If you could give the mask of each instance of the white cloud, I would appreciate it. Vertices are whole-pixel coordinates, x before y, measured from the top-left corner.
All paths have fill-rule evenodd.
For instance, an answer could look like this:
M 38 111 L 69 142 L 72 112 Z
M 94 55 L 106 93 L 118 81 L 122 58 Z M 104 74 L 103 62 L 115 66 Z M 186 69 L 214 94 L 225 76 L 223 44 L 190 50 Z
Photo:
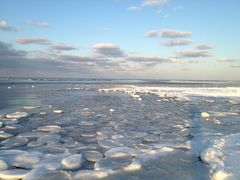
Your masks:
M 145 36 L 150 38 L 157 37 L 158 37 L 159 33 L 159 31 L 157 30 L 149 30 L 149 31 L 145 33 Z
M 178 6 L 177 6 L 171 9 L 173 10 L 171 11 L 176 11 L 174 12 L 182 10 L 183 8 L 184 7 L 180 5 Z
M 171 59 L 167 58 L 160 57 L 156 56 L 129 56 L 131 57 L 127 57 L 128 62 L 129 61 L 132 61 L 140 63 L 142 62 L 146 62 L 151 63 L 149 62 L 154 63 L 167 63 L 171 62 Z
M 219 60 L 217 61 L 222 62 L 234 62 L 238 60 L 233 58 L 227 57 L 222 57 L 217 59 Z
M 80 55 L 66 54 L 62 54 L 64 55 L 59 55 L 58 58 L 59 59 L 70 62 L 70 61 L 73 62 L 96 62 L 100 60 L 99 57 L 98 57 L 91 55 Z
M 112 29 L 108 27 L 104 27 L 99 29 L 101 30 L 99 31 L 106 31 L 104 32 L 108 31 L 111 31 Z
M 100 43 L 93 45 L 92 48 L 97 54 L 109 57 L 121 57 L 125 56 L 124 52 L 120 49 L 120 47 L 114 44 L 108 43 Z
M 170 46 L 168 47 L 176 46 L 180 46 L 189 45 L 193 43 L 193 41 L 188 39 L 175 39 L 177 40 L 173 39 L 175 40 L 169 40 L 162 43 L 164 46 Z
M 168 3 L 168 0 L 144 0 L 142 4 L 142 6 L 160 6 L 165 4 Z
M 21 44 L 33 44 L 46 45 L 50 45 L 51 43 L 47 38 L 39 37 L 35 37 L 31 38 L 19 38 L 14 41 Z
M 129 12 L 130 11 L 134 11 L 141 10 L 141 7 L 137 6 L 132 6 L 128 7 Z
M 187 50 L 183 51 L 180 51 L 176 53 L 181 57 L 188 58 L 196 58 L 205 57 L 209 57 L 213 56 L 211 52 L 207 51 L 199 50 Z
M 2 20 L 0 20 L 0 30 L 9 31 L 16 31 L 16 28 L 9 25 L 6 21 Z
M 65 51 L 70 50 L 78 49 L 76 47 L 64 44 L 60 43 L 62 44 L 56 44 L 51 46 L 50 48 L 54 50 L 65 50 L 63 51 L 67 50 Z
M 232 68 L 240 68 L 240 64 L 236 64 L 238 65 L 231 65 Z
M 130 6 L 128 9 L 128 10 L 133 11 L 140 10 L 145 7 L 151 7 L 162 6 L 168 3 L 169 0 L 143 0 L 141 4 L 134 6 Z
M 34 21 L 31 20 L 27 21 L 27 24 L 40 27 L 45 28 L 49 27 L 49 26 L 48 22 L 40 21 Z
M 196 45 L 196 49 L 203 50 L 210 49 L 214 48 L 210 45 L 206 44 L 201 44 L 197 46 Z
M 169 29 L 163 29 L 162 31 L 161 29 L 160 35 L 161 33 L 161 37 L 166 38 L 180 38 L 187 37 L 191 36 L 191 33 L 190 32 L 186 32 L 177 30 Z

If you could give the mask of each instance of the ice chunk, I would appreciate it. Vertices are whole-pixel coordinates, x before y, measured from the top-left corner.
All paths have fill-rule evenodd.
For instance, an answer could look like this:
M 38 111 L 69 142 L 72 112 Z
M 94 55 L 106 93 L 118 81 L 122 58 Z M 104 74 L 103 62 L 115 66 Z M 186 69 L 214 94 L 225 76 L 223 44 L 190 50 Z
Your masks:
M 122 144 L 117 142 L 110 139 L 106 139 L 98 141 L 98 143 L 101 147 L 106 148 L 111 148 L 121 146 Z
M 67 172 L 61 171 L 49 171 L 45 173 L 44 173 L 38 177 L 36 178 L 35 176 L 34 180 L 72 180 L 71 176 Z
M 201 114 L 201 118 L 203 119 L 207 119 L 211 116 L 206 112 L 202 112 Z
M 157 135 L 148 135 L 144 137 L 143 140 L 143 141 L 148 142 L 158 142 L 160 139 L 161 138 Z
M 6 139 L 12 137 L 13 137 L 13 135 L 8 133 L 6 133 L 2 131 L 1 133 L 0 131 L 0 139 Z
M 30 110 L 32 110 L 38 108 L 38 106 L 23 106 L 23 109 Z
M 108 157 L 125 157 L 132 156 L 136 156 L 137 152 L 135 149 L 127 147 L 115 147 L 117 148 L 112 148 L 109 150 L 105 152 L 105 156 Z
M 40 159 L 43 155 L 41 153 L 37 152 L 33 153 L 27 153 L 19 155 L 18 155 L 13 159 L 11 164 L 16 167 L 26 169 L 32 169 L 34 166 L 35 165 L 39 163 Z
M 53 113 L 59 114 L 63 113 L 63 110 L 57 109 L 52 111 L 55 112 Z
M 28 143 L 28 139 L 20 136 L 16 136 L 11 138 L 10 138 L 6 140 L 0 142 L 1 145 L 7 147 L 11 148 L 12 147 L 24 146 L 24 145 Z
M 21 179 L 25 177 L 29 171 L 28 170 L 20 169 L 12 169 L 10 170 L 0 171 L 0 177 L 5 180 L 17 180 Z
M 49 126 L 45 126 L 39 127 L 38 126 L 37 131 L 43 131 L 46 132 L 44 131 L 49 132 L 57 132 L 61 130 L 61 127 L 57 125 L 47 125 Z
M 213 173 L 211 179 L 212 180 L 228 180 L 232 175 L 231 174 L 221 170 L 217 170 L 219 171 Z
M 1 156 L 16 155 L 26 153 L 26 151 L 20 150 L 8 149 L 10 150 L 0 150 L 0 154 Z
M 103 159 L 103 154 L 99 153 L 101 152 L 95 151 L 87 151 L 83 153 L 83 155 L 85 159 L 91 162 L 95 162 L 101 159 L 102 157 Z
M 41 115 L 43 116 L 48 114 L 46 113 L 48 112 L 41 111 L 43 112 L 38 113 Z
M 24 180 L 37 180 L 38 177 L 42 176 L 42 175 L 47 173 L 49 170 L 42 166 L 41 167 L 37 167 L 31 170 L 23 179 Z
M 8 169 L 8 165 L 4 160 L 0 159 L 0 171 L 4 171 L 4 170 Z
M 48 134 L 44 135 L 38 138 L 37 141 L 38 143 L 42 143 L 45 144 L 43 143 L 54 142 L 59 142 L 59 139 L 62 137 L 60 135 L 56 134 Z
M 83 162 L 82 157 L 82 155 L 80 154 L 73 154 L 75 155 L 71 155 L 65 158 L 61 161 L 61 163 L 64 169 L 71 170 L 75 170 L 80 168 Z
M 112 109 L 109 109 L 110 112 L 114 112 L 116 110 Z
M 110 174 L 106 171 L 92 170 L 79 170 L 81 171 L 76 172 L 73 177 L 73 180 L 92 180 L 105 178 Z
M 137 161 L 134 159 L 130 157 L 126 157 L 124 158 L 105 158 L 100 160 L 96 162 L 94 166 L 96 171 L 97 170 L 108 171 L 108 172 L 115 173 L 123 171 L 132 171 L 139 170 L 141 168 L 141 164 Z
M 239 162 L 240 156 L 239 149 L 240 145 L 239 143 L 240 133 L 236 133 L 236 134 L 227 135 L 217 139 L 214 139 L 209 142 L 209 146 L 201 152 L 201 159 L 210 166 L 211 179 L 215 180 L 228 179 L 238 179 L 240 175 L 239 168 Z
M 18 119 L 23 118 L 28 116 L 28 113 L 24 112 L 15 112 L 13 113 L 8 114 L 5 116 L 9 119 Z

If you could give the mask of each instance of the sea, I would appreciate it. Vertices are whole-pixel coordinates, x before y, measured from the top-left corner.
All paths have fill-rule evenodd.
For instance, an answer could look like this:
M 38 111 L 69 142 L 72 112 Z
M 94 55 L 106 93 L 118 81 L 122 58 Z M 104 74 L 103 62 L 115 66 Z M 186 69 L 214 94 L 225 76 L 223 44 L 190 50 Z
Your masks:
M 47 180 L 82 180 L 96 179 L 119 180 L 143 180 L 148 179 L 155 180 L 240 180 L 240 81 L 164 80 L 138 79 L 92 79 L 70 78 L 0 78 L 0 179 Z

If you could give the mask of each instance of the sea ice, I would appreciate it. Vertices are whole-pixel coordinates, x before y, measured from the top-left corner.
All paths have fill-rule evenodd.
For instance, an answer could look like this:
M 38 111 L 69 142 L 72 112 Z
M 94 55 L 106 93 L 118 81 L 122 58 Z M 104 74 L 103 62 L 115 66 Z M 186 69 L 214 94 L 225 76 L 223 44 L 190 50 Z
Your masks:
M 12 162 L 11 164 L 16 167 L 26 169 L 31 169 L 36 165 L 39 163 L 40 159 L 43 155 L 41 153 L 37 152 L 33 153 L 29 153 L 23 154 L 18 155 L 11 160 Z
M 5 139 L 15 136 L 9 133 L 7 133 L 3 131 L 1 131 L 0 134 L 0 141 L 1 139 Z
M 132 171 L 139 170 L 141 168 L 141 164 L 136 161 L 132 158 L 130 157 L 126 157 L 124 158 L 105 158 L 100 160 L 96 162 L 94 166 L 95 168 L 95 170 L 100 170 L 109 172 L 114 173 L 118 173 L 122 171 Z
M 202 112 L 201 114 L 201 118 L 203 119 L 207 119 L 211 116 L 206 112 Z
M 114 147 L 116 148 L 112 148 L 105 152 L 105 157 L 109 157 L 107 158 L 114 157 L 128 157 L 135 156 L 137 155 L 137 151 L 135 149 L 127 147 Z
M 0 142 L 1 145 L 9 148 L 17 147 L 19 146 L 23 146 L 28 143 L 28 139 L 20 136 L 16 136 L 11 138 L 10 138 Z
M 10 170 L 0 171 L 0 177 L 5 180 L 17 180 L 21 179 L 25 177 L 29 171 L 28 170 L 20 169 L 12 169 Z
M 143 140 L 143 141 L 148 142 L 158 142 L 160 139 L 161 138 L 157 135 L 148 135 L 144 137 Z
M 41 115 L 43 116 L 48 114 L 46 113 L 48 112 L 41 111 L 43 112 L 38 113 Z
M 23 109 L 30 110 L 32 110 L 38 108 L 38 106 L 23 106 Z
M 0 156 L 4 156 L 2 157 L 7 156 L 12 155 L 12 156 L 20 154 L 22 154 L 26 153 L 26 151 L 14 149 L 10 149 L 8 150 L 0 150 Z
M 15 112 L 13 113 L 8 114 L 5 116 L 9 119 L 18 119 L 23 118 L 28 116 L 28 113 L 24 112 Z
M 101 147 L 106 148 L 111 148 L 115 147 L 122 146 L 122 144 L 116 142 L 116 141 L 109 139 L 105 139 L 103 140 L 99 140 L 98 143 Z
M 80 168 L 83 162 L 82 155 L 80 154 L 75 154 L 64 158 L 61 162 L 62 165 L 64 169 L 71 170 L 75 170 Z
M 86 151 L 83 153 L 83 157 L 87 160 L 91 162 L 95 162 L 101 159 L 102 157 L 103 159 L 103 154 L 99 153 L 101 152 L 95 151 Z
M 8 169 L 8 164 L 2 159 L 0 159 L 0 171 L 3 171 Z M 0 178 L 1 178 L 1 177 L 0 176 Z
M 42 166 L 38 167 L 37 167 L 31 170 L 23 179 L 24 180 L 37 180 L 37 178 L 42 176 L 42 175 L 47 173 L 48 171 L 49 173 L 49 170 Z
M 56 125 L 48 125 L 46 126 L 39 127 L 38 126 L 37 131 L 52 132 L 57 132 L 61 130 L 61 127 Z
M 77 172 L 76 172 L 73 177 L 73 180 L 93 180 L 105 178 L 110 174 L 106 171 L 94 170 L 81 170 Z
M 71 176 L 67 172 L 61 171 L 49 171 L 45 173 L 39 176 L 40 177 L 36 177 L 32 180 L 72 180 Z
M 63 110 L 57 109 L 52 111 L 55 112 L 53 113 L 59 114 L 63 113 Z
M 44 135 L 38 138 L 37 141 L 39 143 L 43 143 L 44 144 L 50 142 L 59 142 L 59 138 L 60 140 L 61 136 L 57 134 L 47 134 L 45 135 Z

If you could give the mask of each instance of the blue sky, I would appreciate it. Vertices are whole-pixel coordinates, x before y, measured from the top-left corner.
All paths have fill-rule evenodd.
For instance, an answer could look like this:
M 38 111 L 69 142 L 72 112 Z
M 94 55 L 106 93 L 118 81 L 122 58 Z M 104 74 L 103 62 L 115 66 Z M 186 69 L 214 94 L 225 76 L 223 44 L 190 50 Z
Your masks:
M 203 0 L 199 1 L 187 0 L 182 1 L 176 0 L 73 0 L 40 0 L 1 0 L 0 5 L 0 76 L 49 77 L 84 77 L 115 78 L 143 78 L 166 79 L 222 79 L 240 80 L 240 0 Z

